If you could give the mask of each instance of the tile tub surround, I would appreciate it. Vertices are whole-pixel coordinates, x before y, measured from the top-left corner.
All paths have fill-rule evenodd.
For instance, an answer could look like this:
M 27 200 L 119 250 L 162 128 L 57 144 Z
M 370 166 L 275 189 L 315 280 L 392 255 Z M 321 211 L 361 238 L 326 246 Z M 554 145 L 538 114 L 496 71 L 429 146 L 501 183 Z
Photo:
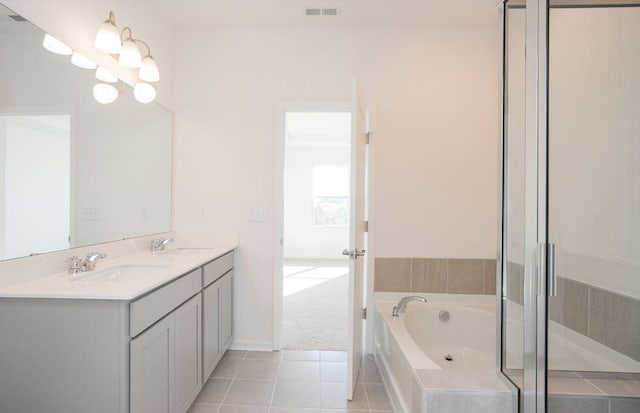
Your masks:
M 376 292 L 412 292 L 435 293 L 464 294 L 482 294 L 491 295 L 495 294 L 496 282 L 496 259 L 427 258 L 375 258 L 375 281 L 374 288 Z
M 299 412 L 319 413 L 359 412 L 364 413 L 383 412 L 392 413 L 392 408 L 375 363 L 370 356 L 366 356 L 361 367 L 353 402 L 346 401 L 346 352 L 289 350 L 277 352 L 242 351 L 230 350 L 225 353 L 188 413 L 295 413 Z

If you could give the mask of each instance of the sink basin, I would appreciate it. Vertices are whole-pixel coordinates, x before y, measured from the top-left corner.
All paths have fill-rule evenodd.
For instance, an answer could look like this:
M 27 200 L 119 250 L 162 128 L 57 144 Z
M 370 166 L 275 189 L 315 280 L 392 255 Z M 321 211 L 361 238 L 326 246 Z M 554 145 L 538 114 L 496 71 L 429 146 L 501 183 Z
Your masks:
M 72 281 L 82 280 L 85 281 L 118 281 L 128 277 L 140 276 L 141 275 L 146 275 L 168 268 L 168 266 L 162 265 L 122 265 L 102 270 L 95 270 L 90 272 L 80 273 L 72 277 Z
M 195 255 L 200 254 L 209 250 L 211 249 L 209 248 L 173 248 L 175 249 L 171 249 L 159 252 L 158 254 L 165 255 Z

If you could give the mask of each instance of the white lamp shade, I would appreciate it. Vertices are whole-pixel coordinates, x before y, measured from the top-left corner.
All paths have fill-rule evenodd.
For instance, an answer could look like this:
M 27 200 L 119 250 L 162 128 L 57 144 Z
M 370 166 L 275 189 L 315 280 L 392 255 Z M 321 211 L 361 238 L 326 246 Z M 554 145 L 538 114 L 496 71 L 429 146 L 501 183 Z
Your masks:
M 114 102 L 118 98 L 119 94 L 118 90 L 114 86 L 103 83 L 99 83 L 94 86 L 93 91 L 93 95 L 97 102 L 104 104 L 108 104 Z
M 95 63 L 91 60 L 85 56 L 76 51 L 74 51 L 71 58 L 71 63 L 79 67 L 86 69 L 96 69 L 97 67 L 96 63 Z
M 141 57 L 139 49 L 134 41 L 130 39 L 128 39 L 123 42 L 120 50 L 119 61 L 120 65 L 127 68 L 139 68 L 141 65 Z
M 71 55 L 73 51 L 71 48 L 59 40 L 52 36 L 47 33 L 44 37 L 43 42 L 43 47 L 47 50 L 53 53 L 61 55 Z
M 136 100 L 141 103 L 149 103 L 153 101 L 156 96 L 156 92 L 155 88 L 151 85 L 147 83 L 142 82 L 137 84 L 134 88 L 134 95 Z
M 116 26 L 112 22 L 108 20 L 103 23 L 96 34 L 94 45 L 100 50 L 106 53 L 113 54 L 119 54 L 121 47 L 120 34 Z
M 118 81 L 118 77 L 109 71 L 105 69 L 102 67 L 98 67 L 96 70 L 95 77 L 100 80 L 109 83 L 115 83 Z
M 139 77 L 143 80 L 149 82 L 156 82 L 160 80 L 159 70 L 157 64 L 153 58 L 149 54 L 142 60 L 139 72 Z

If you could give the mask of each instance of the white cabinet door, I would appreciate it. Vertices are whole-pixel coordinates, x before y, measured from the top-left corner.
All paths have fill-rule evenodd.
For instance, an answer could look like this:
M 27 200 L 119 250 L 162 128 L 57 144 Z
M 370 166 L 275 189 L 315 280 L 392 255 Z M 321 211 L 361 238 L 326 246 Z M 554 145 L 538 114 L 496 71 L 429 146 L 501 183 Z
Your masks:
M 173 312 L 174 322 L 174 387 L 175 413 L 182 413 L 186 412 L 202 388 L 202 377 L 201 370 L 202 366 L 201 353 L 201 298 L 198 294 Z
M 219 328 L 220 324 L 219 320 L 220 314 L 219 310 L 220 298 L 220 280 L 210 285 L 204 289 L 202 294 L 203 298 L 203 313 L 202 317 L 203 327 L 203 357 L 204 361 L 203 382 L 207 380 L 213 371 L 221 355 L 220 336 Z
M 223 276 L 220 282 L 220 340 L 223 351 L 229 348 L 233 340 L 233 281 L 234 271 L 232 270 Z
M 169 315 L 130 342 L 130 397 L 131 413 L 173 413 L 173 401 L 174 369 L 172 352 L 174 346 L 173 317 Z

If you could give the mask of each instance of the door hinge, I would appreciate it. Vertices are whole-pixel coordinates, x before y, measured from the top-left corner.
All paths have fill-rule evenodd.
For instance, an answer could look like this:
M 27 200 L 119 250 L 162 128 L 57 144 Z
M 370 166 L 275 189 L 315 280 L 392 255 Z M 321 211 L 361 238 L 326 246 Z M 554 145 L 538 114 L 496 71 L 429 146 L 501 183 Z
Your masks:
M 366 221 L 364 221 L 363 231 L 368 233 L 369 231 L 369 224 L 368 220 Z
M 366 320 L 367 318 L 367 309 L 365 306 L 362 310 L 362 319 Z
M 365 140 L 365 144 L 370 144 L 370 140 L 371 132 L 366 132 L 365 137 L 366 137 Z

